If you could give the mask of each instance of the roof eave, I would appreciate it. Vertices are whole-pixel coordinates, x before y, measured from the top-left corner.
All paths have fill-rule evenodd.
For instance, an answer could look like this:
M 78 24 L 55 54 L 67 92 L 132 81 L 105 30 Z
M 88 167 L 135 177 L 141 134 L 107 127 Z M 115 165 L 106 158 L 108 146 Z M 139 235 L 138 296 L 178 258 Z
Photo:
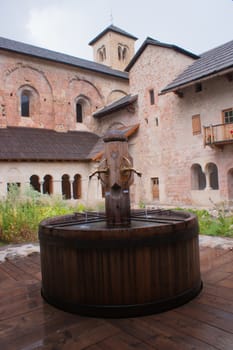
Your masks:
M 210 74 L 202 75 L 202 76 L 195 79 L 193 79 L 185 83 L 179 84 L 166 89 L 166 88 L 160 91 L 159 95 L 165 95 L 166 93 L 175 92 L 198 83 L 202 82 L 215 77 L 230 73 L 231 71 L 232 73 L 233 66 L 232 64 L 232 66 L 225 68 L 221 70 L 215 71 Z
M 101 110 L 97 112 L 93 113 L 93 117 L 97 118 L 101 118 L 105 116 L 116 112 L 132 104 L 136 101 L 138 96 L 136 95 L 135 95 L 128 101 L 124 102 L 121 104 L 117 106 L 114 106 L 105 111 L 106 110 L 101 111 Z
M 124 31 L 120 30 L 120 28 L 118 28 L 112 25 L 110 25 L 99 34 L 87 44 L 91 46 L 95 43 L 100 39 L 107 33 L 109 32 L 113 32 L 121 35 L 126 36 L 136 41 L 138 38 L 131 34 Z
M 7 48 L 0 47 L 0 50 L 17 53 L 17 54 L 35 58 L 47 61 L 54 62 L 67 65 L 73 67 L 79 68 L 88 71 L 93 71 L 93 72 L 101 74 L 115 77 L 128 80 L 128 73 L 126 72 L 114 70 L 110 71 L 101 71 L 101 69 L 99 69 L 92 67 L 86 67 L 82 65 L 69 63 L 62 60 L 57 60 L 47 57 L 43 57 L 38 55 L 34 55 L 29 53 L 21 52 L 20 51 Z
M 188 51 L 175 45 L 164 43 L 161 42 L 156 40 L 149 37 L 147 37 L 132 59 L 126 67 L 125 70 L 127 72 L 131 71 L 130 70 L 136 62 L 148 45 L 156 46 L 171 49 L 181 53 L 194 59 L 197 59 L 201 57 Z

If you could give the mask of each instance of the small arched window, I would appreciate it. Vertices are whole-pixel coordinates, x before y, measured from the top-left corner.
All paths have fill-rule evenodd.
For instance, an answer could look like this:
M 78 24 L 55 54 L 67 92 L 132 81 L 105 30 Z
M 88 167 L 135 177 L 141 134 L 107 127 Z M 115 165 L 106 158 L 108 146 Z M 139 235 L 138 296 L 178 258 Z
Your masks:
M 202 170 L 201 166 L 198 164 L 193 164 L 191 168 L 191 189 L 194 190 L 203 190 L 206 186 L 206 179 L 205 175 Z
M 78 123 L 82 123 L 83 121 L 83 107 L 81 103 L 79 102 L 77 103 L 76 104 L 76 122 Z
M 209 184 L 210 188 L 214 190 L 218 190 L 219 189 L 218 174 L 218 169 L 215 163 L 208 163 L 206 166 L 206 175 L 208 176 L 209 180 Z
M 106 49 L 104 45 L 100 48 L 99 47 L 98 53 L 99 61 L 102 62 L 105 60 L 106 60 Z
M 23 92 L 22 90 L 21 97 L 21 116 L 25 117 L 29 117 L 30 115 L 30 92 L 25 90 Z
M 122 44 L 118 44 L 118 59 L 121 61 L 125 61 L 127 57 L 128 52 L 128 48 L 127 46 Z
M 128 48 L 124 47 L 122 53 L 122 59 L 125 60 L 127 56 L 127 49 Z

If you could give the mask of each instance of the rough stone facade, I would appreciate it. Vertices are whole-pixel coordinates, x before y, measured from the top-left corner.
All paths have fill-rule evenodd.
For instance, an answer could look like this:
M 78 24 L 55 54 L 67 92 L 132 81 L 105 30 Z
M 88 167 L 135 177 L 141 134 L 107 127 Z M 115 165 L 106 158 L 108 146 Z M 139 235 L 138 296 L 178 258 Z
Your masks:
M 113 94 L 115 98 L 126 95 L 129 89 L 127 80 L 98 75 L 92 72 L 79 69 L 57 63 L 45 61 L 23 55 L 9 54 L 1 51 L 0 59 L 1 103 L 2 110 L 1 117 L 1 127 L 16 126 L 32 127 L 54 129 L 60 131 L 87 129 L 88 130 L 94 130 L 98 127 L 94 118 L 91 117 L 93 112 L 109 103 Z M 33 97 L 32 108 L 30 112 L 30 118 L 21 116 L 20 109 L 20 93 L 23 89 L 30 90 Z M 82 123 L 76 123 L 75 105 L 79 99 L 84 101 L 85 117 Z
M 135 168 L 143 173 L 142 179 L 135 177 L 135 183 L 131 189 L 131 198 L 134 205 L 141 203 L 152 205 L 168 204 L 177 205 L 197 205 L 206 206 L 223 201 L 233 201 L 233 160 L 232 156 L 233 142 L 229 142 L 221 147 L 205 146 L 208 129 L 202 127 L 223 123 L 223 111 L 233 107 L 233 82 L 228 75 L 219 75 L 202 81 L 200 90 L 193 84 L 184 88 L 181 94 L 168 93 L 161 95 L 160 91 L 196 59 L 191 56 L 168 45 L 154 45 L 146 46 L 129 70 L 129 79 L 77 67 L 4 50 L 0 50 L 0 128 L 9 126 L 51 129 L 64 133 L 69 130 L 94 132 L 101 136 L 109 129 L 140 124 L 138 131 L 129 138 L 129 149 L 134 161 Z M 87 177 L 98 164 L 94 162 L 31 162 L 0 162 L 0 188 L 3 195 L 7 192 L 7 183 L 15 183 L 28 184 L 31 175 L 36 174 L 39 178 L 42 187 L 45 174 L 53 177 L 53 193 L 61 194 L 61 177 L 67 173 L 72 182 L 77 173 L 82 177 L 82 200 L 97 201 L 103 196 L 95 178 L 90 185 Z M 99 62 L 100 54 L 98 50 L 102 47 L 106 48 L 106 61 L 101 63 L 123 70 L 134 54 L 134 39 L 109 31 L 93 44 L 95 61 Z M 118 110 L 100 118 L 93 117 L 93 113 L 129 94 L 138 96 L 133 105 Z M 21 116 L 20 95 L 25 89 L 30 95 L 30 118 Z M 120 42 L 129 48 L 127 61 L 122 60 L 117 48 Z M 79 102 L 83 109 L 83 122 L 77 122 L 76 107 Z M 195 117 L 200 124 L 200 130 L 193 130 Z M 110 52 L 116 55 L 110 57 Z
M 93 55 L 94 61 L 108 66 L 114 69 L 124 70 L 134 55 L 134 45 L 136 38 L 130 35 L 125 35 L 125 33 L 117 30 L 117 31 L 114 30 L 114 26 L 110 26 L 113 30 L 108 30 L 103 32 L 89 44 L 93 47 Z

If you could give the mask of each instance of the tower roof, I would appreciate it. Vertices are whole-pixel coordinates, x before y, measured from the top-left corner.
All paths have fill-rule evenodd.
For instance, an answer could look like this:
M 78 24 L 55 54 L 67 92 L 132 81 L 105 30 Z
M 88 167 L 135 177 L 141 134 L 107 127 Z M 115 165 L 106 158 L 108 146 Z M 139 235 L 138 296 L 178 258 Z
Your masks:
M 103 36 L 107 33 L 110 32 L 114 32 L 130 38 L 134 40 L 137 40 L 138 38 L 127 32 L 113 25 L 110 25 L 99 34 L 93 39 L 89 42 L 89 45 L 93 45 L 96 42 Z

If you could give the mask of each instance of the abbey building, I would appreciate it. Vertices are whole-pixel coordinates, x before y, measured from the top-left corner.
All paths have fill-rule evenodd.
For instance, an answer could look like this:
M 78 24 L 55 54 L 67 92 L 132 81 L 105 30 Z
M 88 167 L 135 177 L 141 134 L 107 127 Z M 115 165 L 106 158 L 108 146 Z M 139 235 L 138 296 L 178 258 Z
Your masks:
M 129 139 L 129 148 L 134 160 L 134 165 L 143 175 L 141 180 L 136 178 L 131 190 L 131 200 L 134 205 L 141 203 L 157 205 L 193 205 L 208 206 L 212 203 L 233 202 L 233 41 L 226 43 L 199 56 L 174 45 L 147 38 L 135 54 L 134 47 L 136 37 L 112 25 L 98 35 L 89 43 L 93 49 L 94 60 L 90 61 L 3 38 L 0 38 L 0 186 L 1 195 L 5 196 L 11 183 L 23 186 L 31 184 L 34 189 L 43 193 L 63 195 L 67 199 L 76 199 L 84 202 L 88 199 L 93 203 L 100 201 L 103 194 L 95 179 L 89 185 L 89 174 L 99 165 L 103 152 L 102 136 L 110 129 L 121 129 Z

